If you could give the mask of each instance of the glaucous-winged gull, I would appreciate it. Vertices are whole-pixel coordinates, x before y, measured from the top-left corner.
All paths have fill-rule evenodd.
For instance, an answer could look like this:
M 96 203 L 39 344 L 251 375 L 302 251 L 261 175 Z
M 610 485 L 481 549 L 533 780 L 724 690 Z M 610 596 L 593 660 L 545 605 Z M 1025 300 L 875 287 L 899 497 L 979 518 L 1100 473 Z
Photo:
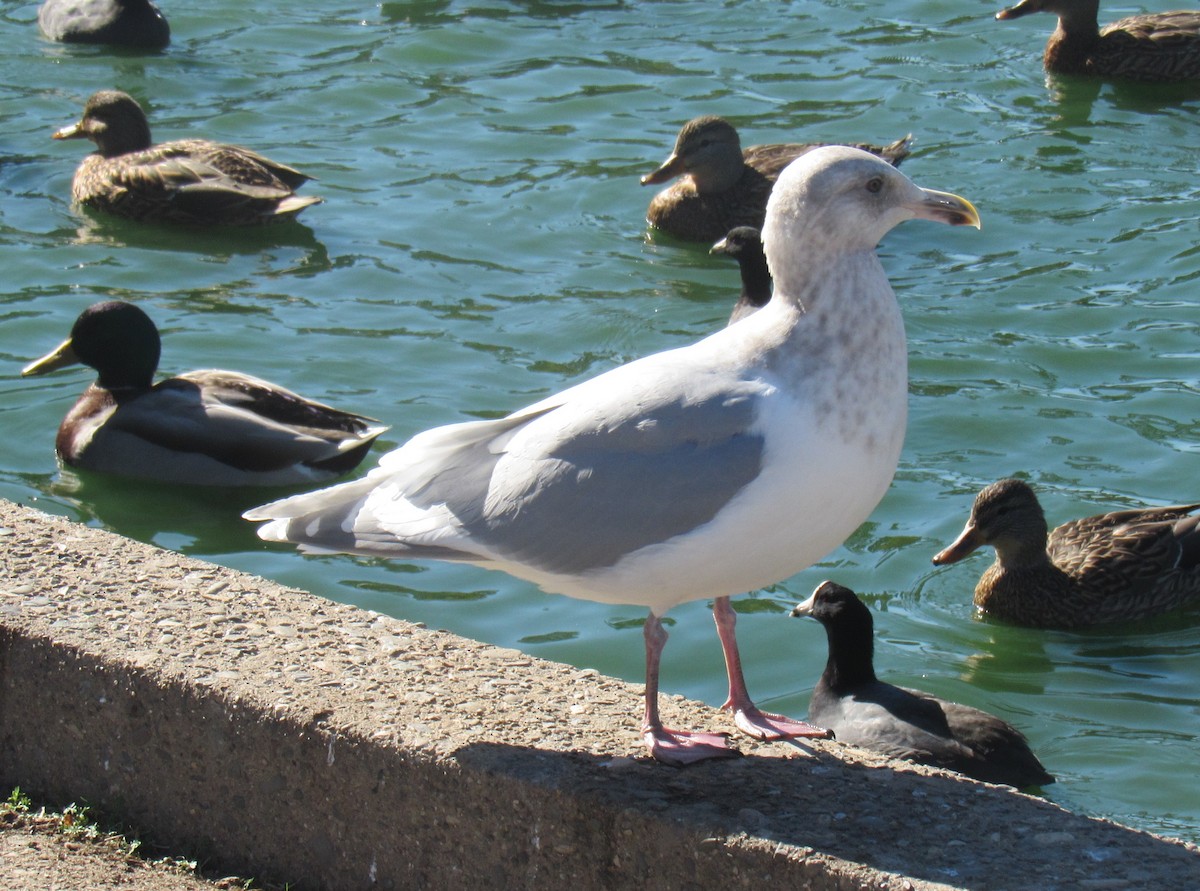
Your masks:
M 774 298 L 757 313 L 690 346 L 652 355 L 623 365 L 500 419 L 456 424 L 425 431 L 382 458 L 379 467 L 360 480 L 247 511 L 264 539 L 298 543 L 303 550 L 410 559 L 444 559 L 501 569 L 551 591 L 585 599 L 647 606 L 644 738 L 654 757 L 678 765 L 731 753 L 722 736 L 666 729 L 657 711 L 659 663 L 666 637 L 660 617 L 684 601 L 725 597 L 786 579 L 836 548 L 868 516 L 891 482 L 904 437 L 907 405 L 906 341 L 899 308 L 874 248 L 885 232 L 911 218 L 979 226 L 978 212 L 964 198 L 920 188 L 885 162 L 856 148 L 827 147 L 805 154 L 783 172 L 769 202 L 763 240 L 775 281 Z

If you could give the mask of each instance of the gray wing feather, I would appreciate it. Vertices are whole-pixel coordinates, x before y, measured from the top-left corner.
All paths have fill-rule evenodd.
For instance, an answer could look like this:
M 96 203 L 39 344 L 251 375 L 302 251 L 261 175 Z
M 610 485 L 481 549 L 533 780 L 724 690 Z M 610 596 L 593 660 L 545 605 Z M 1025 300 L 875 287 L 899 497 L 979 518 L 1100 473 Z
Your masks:
M 612 565 L 641 548 L 660 543 L 703 525 L 760 473 L 764 446 L 763 436 L 750 432 L 754 407 L 751 399 L 714 397 L 700 402 L 665 404 L 631 424 L 592 430 L 562 442 L 537 463 L 529 474 L 502 499 L 480 503 L 478 498 L 462 503 L 446 502 L 469 533 L 511 558 L 549 572 L 577 573 Z
M 260 533 L 269 539 L 296 541 L 314 549 L 485 563 L 494 558 L 524 563 L 546 572 L 578 573 L 614 564 L 629 553 L 686 532 L 708 521 L 761 471 L 764 438 L 752 430 L 756 406 L 750 394 L 725 392 L 696 399 L 656 400 L 602 426 L 580 422 L 576 431 L 558 429 L 563 402 L 541 405 L 498 421 L 474 422 L 427 431 L 383 459 L 380 467 L 364 480 L 268 505 L 246 514 L 249 519 L 276 519 Z M 460 528 L 455 536 L 405 535 L 402 528 L 362 509 L 376 487 L 385 487 L 417 509 L 448 512 Z M 515 437 L 538 433 L 539 422 L 548 425 L 545 449 L 508 448 Z M 421 456 L 411 464 L 405 454 Z

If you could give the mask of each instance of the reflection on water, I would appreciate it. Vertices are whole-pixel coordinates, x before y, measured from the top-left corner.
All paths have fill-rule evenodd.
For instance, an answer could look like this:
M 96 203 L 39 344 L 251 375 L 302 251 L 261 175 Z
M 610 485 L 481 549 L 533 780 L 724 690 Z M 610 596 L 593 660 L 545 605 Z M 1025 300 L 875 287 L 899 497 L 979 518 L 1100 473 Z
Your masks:
M 293 220 L 253 227 L 172 227 L 130 220 L 80 208 L 78 212 L 82 222 L 75 231 L 74 242 L 82 246 L 99 246 L 118 250 L 131 245 L 148 246 L 155 250 L 191 252 L 218 259 L 235 254 L 260 255 L 266 252 L 278 254 L 280 249 L 293 248 L 300 259 L 291 263 L 294 268 L 303 268 L 309 272 L 318 272 L 330 268 L 328 251 L 310 227 L 299 221 Z
M 240 521 L 240 514 L 249 508 L 285 494 L 287 490 L 206 487 L 166 486 L 64 468 L 43 490 L 46 496 L 72 509 L 80 520 L 119 530 L 125 535 L 190 555 L 203 556 L 243 551 L 256 546 L 257 539 L 251 526 Z
M 349 588 L 360 591 L 394 596 L 411 598 L 416 601 L 429 600 L 451 603 L 466 603 L 484 600 L 494 595 L 496 591 L 488 590 L 466 591 L 462 590 L 446 591 L 433 591 L 395 584 L 366 579 L 359 580 L 346 579 L 342 582 Z M 391 568 L 395 571 L 420 572 L 418 568 L 410 566 L 406 568 L 403 564 L 392 564 Z
M 1045 691 L 1048 676 L 1055 666 L 1046 652 L 1043 636 L 1028 629 L 989 626 L 991 631 L 977 643 L 982 649 L 969 655 L 959 675 L 964 681 L 985 690 L 1018 692 L 1025 695 L 1038 695 Z

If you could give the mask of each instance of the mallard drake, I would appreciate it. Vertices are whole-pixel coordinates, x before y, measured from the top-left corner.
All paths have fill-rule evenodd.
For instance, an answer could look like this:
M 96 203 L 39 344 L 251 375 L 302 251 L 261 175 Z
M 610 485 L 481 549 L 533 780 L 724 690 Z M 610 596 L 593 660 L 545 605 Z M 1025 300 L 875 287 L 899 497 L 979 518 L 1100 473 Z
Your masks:
M 147 49 L 163 49 L 170 42 L 170 29 L 167 21 L 158 7 L 149 0 L 46 0 L 39 9 L 38 20 L 40 28 L 49 39 L 64 42 L 108 44 Z
M 445 426 L 416 435 L 362 480 L 269 504 L 246 513 L 265 540 L 297 543 L 302 550 L 413 560 L 438 559 L 497 568 L 561 594 L 606 603 L 638 604 L 650 610 L 644 626 L 646 677 L 642 738 L 653 757 L 673 765 L 735 754 L 720 735 L 665 728 L 658 710 L 659 664 L 667 637 L 661 618 L 671 607 L 689 600 L 725 598 L 784 579 L 827 554 L 857 528 L 887 491 L 903 444 L 908 396 L 905 336 L 899 307 L 874 248 L 901 221 L 918 218 L 954 225 L 979 225 L 978 212 L 960 197 L 920 188 L 879 158 L 849 147 L 826 147 L 802 156 L 782 174 L 767 209 L 763 241 L 775 278 L 775 296 L 761 311 L 694 344 L 633 361 L 501 418 Z M 781 729 L 748 700 L 733 639 L 732 609 L 715 608 L 730 682 L 729 707 L 742 731 L 761 739 L 825 733 L 791 720 Z
M 69 338 L 52 352 L 23 368 L 22 376 L 38 375 L 74 364 L 84 364 L 100 374 L 63 419 L 56 436 L 56 452 L 65 464 L 83 469 L 163 482 L 221 486 L 282 486 L 327 481 L 352 470 L 366 455 L 374 439 L 387 429 L 361 417 L 304 398 L 281 387 L 239 372 L 216 370 L 193 371 L 153 384 L 160 354 L 160 337 L 155 325 L 142 309 L 120 300 L 93 304 L 76 319 Z
M 826 580 L 816 588 L 810 598 L 794 607 L 791 616 L 810 616 L 823 624 L 828 640 L 828 661 L 811 697 L 808 719 L 832 730 L 839 741 L 901 759 L 952 770 L 981 781 L 1023 788 L 1055 782 L 1034 754 L 1023 734 L 1009 723 L 987 712 L 940 698 L 919 690 L 897 686 L 877 680 L 873 664 L 873 614 L 852 590 Z
M 72 181 L 72 198 L 81 205 L 135 219 L 201 224 L 247 225 L 289 219 L 322 198 L 295 196 L 294 191 L 312 177 L 241 147 L 197 139 L 182 140 L 152 145 L 148 122 L 138 102 L 121 91 L 107 90 L 94 93 L 86 103 L 81 121 L 53 133 L 55 139 L 89 138 L 99 147 L 80 164 Z
M 710 253 L 727 255 L 733 258 L 739 265 L 742 286 L 740 295 L 730 316 L 729 324 L 739 321 L 763 306 L 769 301 L 772 291 L 772 281 L 765 257 L 759 230 L 753 227 L 744 226 L 733 229 L 711 247 Z
M 677 177 L 682 179 L 655 195 L 647 209 L 647 223 L 658 229 L 683 240 L 713 242 L 737 226 L 762 227 L 766 204 L 773 185 L 783 168 L 798 157 L 822 144 L 776 144 L 752 146 L 743 151 L 736 128 L 720 117 L 708 115 L 689 120 L 679 132 L 673 152 L 658 169 L 640 178 L 642 185 L 661 184 Z M 909 153 L 910 134 L 886 147 L 858 144 L 854 145 L 897 166 Z
M 990 545 L 996 550 L 996 561 L 984 572 L 975 589 L 974 602 L 981 612 L 1015 624 L 1038 627 L 1069 628 L 1142 618 L 1171 611 L 1190 602 L 1200 602 L 1200 517 L 1192 515 L 1200 504 L 1117 511 L 1068 522 L 1048 533 L 1044 513 L 1032 488 L 1022 480 L 1004 479 L 985 487 L 975 499 L 968 522 L 956 541 L 932 558 L 936 566 L 958 562 L 981 546 Z
M 1058 24 L 1046 46 L 1043 59 L 1046 71 L 1059 74 L 1079 74 L 1162 82 L 1200 79 L 1200 11 L 1175 11 L 1137 15 L 1122 19 L 1100 29 L 1098 25 L 1099 0 L 1022 0 L 996 14 L 998 20 L 1012 20 L 1035 12 L 1048 12 L 1058 15 Z

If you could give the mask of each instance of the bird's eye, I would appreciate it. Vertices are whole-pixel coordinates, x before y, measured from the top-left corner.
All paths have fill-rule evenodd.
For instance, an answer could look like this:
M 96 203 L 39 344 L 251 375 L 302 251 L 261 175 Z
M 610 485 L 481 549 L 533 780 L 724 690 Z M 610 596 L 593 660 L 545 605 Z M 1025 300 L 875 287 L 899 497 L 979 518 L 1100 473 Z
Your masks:
M 873 194 L 879 193 L 883 187 L 883 179 L 880 177 L 874 177 L 867 182 L 866 187 L 867 191 Z

